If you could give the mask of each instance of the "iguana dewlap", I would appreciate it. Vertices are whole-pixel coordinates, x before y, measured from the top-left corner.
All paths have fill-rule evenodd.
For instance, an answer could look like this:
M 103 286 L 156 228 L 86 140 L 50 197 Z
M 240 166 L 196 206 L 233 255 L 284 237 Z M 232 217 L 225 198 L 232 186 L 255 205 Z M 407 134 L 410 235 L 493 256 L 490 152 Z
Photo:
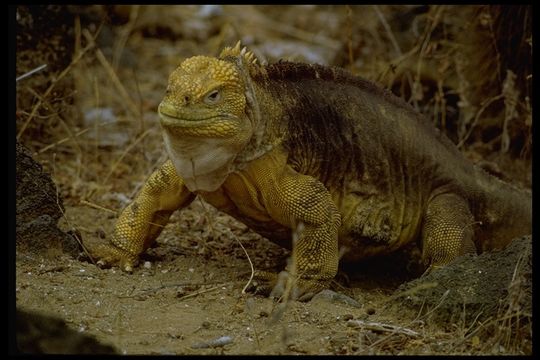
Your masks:
M 424 260 L 432 266 L 443 265 L 465 253 L 504 247 L 512 238 L 531 232 L 531 195 L 489 175 L 469 162 L 446 137 L 430 123 L 401 100 L 375 85 L 340 69 L 306 64 L 283 62 L 265 66 L 257 64 L 252 54 L 238 46 L 224 49 L 219 58 L 198 56 L 187 59 L 171 74 L 164 99 L 158 109 L 169 159 L 151 175 L 136 198 L 120 215 L 110 244 L 101 246 L 93 252 L 103 263 L 116 264 L 130 271 L 139 257 L 157 237 L 173 212 L 186 206 L 198 195 L 217 208 L 231 215 L 267 238 L 283 246 L 292 247 L 298 276 L 296 284 L 301 293 L 314 293 L 326 287 L 336 274 L 341 249 L 343 261 L 356 261 L 369 256 L 391 252 L 420 238 Z M 263 291 L 270 290 L 276 277 L 259 271 Z M 303 230 L 295 243 L 291 246 L 291 232 L 303 223 Z

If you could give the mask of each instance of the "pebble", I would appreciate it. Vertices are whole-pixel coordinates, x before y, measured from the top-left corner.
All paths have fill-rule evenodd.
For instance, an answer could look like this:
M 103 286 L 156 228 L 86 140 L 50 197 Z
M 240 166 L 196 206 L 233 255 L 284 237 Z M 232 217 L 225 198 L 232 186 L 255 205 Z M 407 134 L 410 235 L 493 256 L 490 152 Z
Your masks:
M 233 341 L 232 337 L 228 336 L 223 336 L 218 338 L 193 344 L 190 348 L 197 349 L 211 348 L 218 347 L 222 347 L 226 345 L 231 344 Z
M 354 299 L 350 297 L 340 293 L 327 289 L 326 289 L 315 295 L 311 301 L 329 301 L 333 303 L 339 303 L 359 308 L 362 307 L 360 303 Z

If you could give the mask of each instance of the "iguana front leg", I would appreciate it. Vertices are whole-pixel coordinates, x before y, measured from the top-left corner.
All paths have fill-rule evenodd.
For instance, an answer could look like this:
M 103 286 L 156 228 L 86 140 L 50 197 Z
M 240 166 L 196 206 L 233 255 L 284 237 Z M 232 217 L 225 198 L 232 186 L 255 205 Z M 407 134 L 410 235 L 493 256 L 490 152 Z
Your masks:
M 467 253 L 476 253 L 476 248 L 473 240 L 474 236 L 474 218 L 469 209 L 467 202 L 461 197 L 455 194 L 447 193 L 435 197 L 429 202 L 424 218 L 424 222 L 422 230 L 422 236 L 423 260 L 429 266 L 425 273 L 426 274 L 438 267 L 445 265 L 449 263 L 458 257 Z
M 118 219 L 110 243 L 100 245 L 91 251 L 92 255 L 99 259 L 99 263 L 103 265 L 119 265 L 124 271 L 131 271 L 138 261 L 138 256 L 150 246 L 161 232 L 173 211 L 186 206 L 195 198 L 194 194 L 188 191 L 182 180 L 177 174 L 171 161 L 168 160 L 150 176 L 133 202 L 124 209 Z
M 328 287 L 330 281 L 335 277 L 338 267 L 338 231 L 341 221 L 341 217 L 335 204 L 329 192 L 323 184 L 313 177 L 300 174 L 287 166 L 281 174 L 275 177 L 270 174 L 271 170 L 267 170 L 266 174 L 258 174 L 259 178 L 269 178 L 273 180 L 266 183 L 262 192 L 263 201 L 270 216 L 278 222 L 291 228 L 294 232 L 301 222 L 303 229 L 293 245 L 292 258 L 292 264 L 286 269 L 289 276 L 295 275 L 292 280 L 295 286 L 293 293 L 293 298 L 316 293 Z M 285 290 L 285 284 L 278 284 L 278 275 L 265 272 L 256 272 L 256 292 L 268 294 L 272 290 L 272 295 L 281 296 Z

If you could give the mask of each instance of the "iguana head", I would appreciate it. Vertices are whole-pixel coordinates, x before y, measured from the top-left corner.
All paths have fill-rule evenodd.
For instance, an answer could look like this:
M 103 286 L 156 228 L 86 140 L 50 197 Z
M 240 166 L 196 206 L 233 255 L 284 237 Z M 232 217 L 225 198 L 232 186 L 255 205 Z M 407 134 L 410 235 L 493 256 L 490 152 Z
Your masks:
M 240 49 L 239 42 L 236 47 L 224 49 L 219 58 L 197 56 L 186 59 L 170 76 L 165 96 L 158 108 L 165 141 L 166 147 L 179 175 L 184 178 L 186 184 L 191 191 L 199 190 L 210 191 L 216 190 L 223 182 L 231 170 L 231 165 L 235 157 L 247 144 L 253 133 L 253 123 L 246 113 L 246 84 L 238 63 L 229 60 L 235 57 L 240 60 L 240 65 L 253 62 L 253 55 Z

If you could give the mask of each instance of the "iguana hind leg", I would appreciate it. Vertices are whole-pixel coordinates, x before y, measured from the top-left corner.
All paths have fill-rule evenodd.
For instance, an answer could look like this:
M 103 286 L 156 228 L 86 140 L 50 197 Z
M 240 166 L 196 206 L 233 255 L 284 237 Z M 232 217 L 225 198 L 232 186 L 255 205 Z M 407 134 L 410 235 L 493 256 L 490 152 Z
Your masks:
M 443 194 L 435 197 L 429 202 L 424 218 L 424 223 L 422 229 L 422 256 L 425 263 L 429 264 L 426 274 L 434 268 L 448 264 L 456 258 L 467 253 L 476 253 L 476 248 L 473 240 L 474 236 L 474 219 L 469 209 L 467 202 L 461 197 L 455 194 Z

